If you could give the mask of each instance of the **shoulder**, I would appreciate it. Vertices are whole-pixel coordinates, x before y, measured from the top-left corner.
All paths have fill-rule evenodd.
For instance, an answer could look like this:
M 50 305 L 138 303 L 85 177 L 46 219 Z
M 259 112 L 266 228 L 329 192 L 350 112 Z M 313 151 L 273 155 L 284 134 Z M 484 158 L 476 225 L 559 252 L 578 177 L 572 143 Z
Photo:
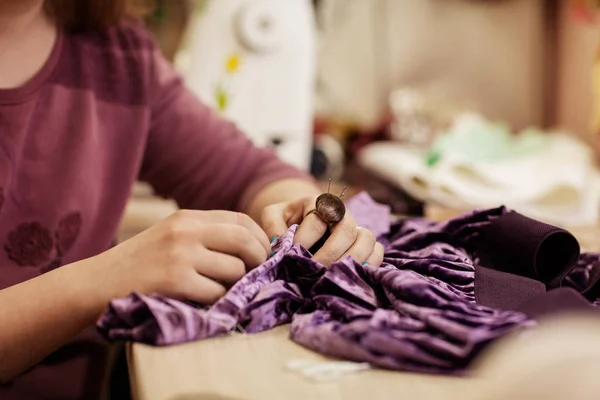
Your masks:
M 63 34 L 62 47 L 58 70 L 54 77 L 55 83 L 69 86 L 73 89 L 89 90 L 102 100 L 114 103 L 124 103 L 130 105 L 142 105 L 147 103 L 149 87 L 151 83 L 154 68 L 153 63 L 158 47 L 152 35 L 147 32 L 141 23 L 128 23 L 100 32 L 83 33 L 75 32 L 67 32 Z
M 154 50 L 156 46 L 153 38 L 146 30 L 141 22 L 129 22 L 103 31 L 78 33 L 76 32 L 67 33 L 67 35 L 75 44 L 98 50 L 111 51 L 115 51 L 130 55 L 137 54 L 143 54 L 146 52 Z

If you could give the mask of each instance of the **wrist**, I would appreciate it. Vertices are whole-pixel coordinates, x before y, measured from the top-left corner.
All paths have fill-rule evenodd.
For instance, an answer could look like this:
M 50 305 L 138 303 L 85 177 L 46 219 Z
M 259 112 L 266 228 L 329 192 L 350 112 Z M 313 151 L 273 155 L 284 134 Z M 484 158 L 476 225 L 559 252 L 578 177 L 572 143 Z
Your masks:
M 72 301 L 77 302 L 91 314 L 95 320 L 102 313 L 112 298 L 121 297 L 125 291 L 124 285 L 116 274 L 112 272 L 105 260 L 104 253 L 96 256 L 67 265 L 57 270 L 68 274 L 73 282 Z

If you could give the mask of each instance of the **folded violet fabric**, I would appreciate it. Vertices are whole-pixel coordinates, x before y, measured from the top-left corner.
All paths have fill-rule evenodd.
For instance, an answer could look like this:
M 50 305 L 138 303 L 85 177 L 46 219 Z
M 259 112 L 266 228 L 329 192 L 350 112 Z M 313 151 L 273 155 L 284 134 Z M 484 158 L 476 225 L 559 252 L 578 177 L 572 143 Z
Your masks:
M 292 243 L 296 226 L 292 227 L 273 244 L 274 256 L 248 274 L 232 287 L 224 297 L 212 306 L 205 308 L 156 295 L 145 296 L 134 293 L 125 298 L 113 300 L 96 326 L 107 340 L 135 341 L 160 346 L 205 339 L 240 329 L 249 334 L 263 331 L 291 322 L 291 339 L 308 348 L 328 356 L 370 363 L 374 366 L 397 370 L 432 373 L 457 374 L 464 372 L 470 361 L 490 342 L 503 336 L 536 325 L 536 312 L 560 309 L 562 303 L 595 310 L 587 294 L 595 293 L 600 256 L 588 254 L 580 257 L 577 241 L 566 231 L 528 219 L 503 207 L 472 212 L 443 223 L 437 223 L 420 218 L 404 219 L 391 223 L 389 208 L 376 203 L 364 192 L 350 200 L 347 206 L 360 225 L 372 230 L 385 248 L 385 260 L 381 267 L 363 266 L 348 258 L 326 268 L 312 260 L 309 251 Z

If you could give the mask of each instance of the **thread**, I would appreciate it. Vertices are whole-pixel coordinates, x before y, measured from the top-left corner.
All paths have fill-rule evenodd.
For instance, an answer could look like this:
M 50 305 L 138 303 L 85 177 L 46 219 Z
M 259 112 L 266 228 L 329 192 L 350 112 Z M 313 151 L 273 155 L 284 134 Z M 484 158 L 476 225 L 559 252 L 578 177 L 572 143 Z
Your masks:
M 286 369 L 298 373 L 305 378 L 317 382 L 331 382 L 336 381 L 348 375 L 370 369 L 372 367 L 367 363 L 360 363 L 345 361 L 317 361 L 302 359 L 294 359 L 286 362 Z

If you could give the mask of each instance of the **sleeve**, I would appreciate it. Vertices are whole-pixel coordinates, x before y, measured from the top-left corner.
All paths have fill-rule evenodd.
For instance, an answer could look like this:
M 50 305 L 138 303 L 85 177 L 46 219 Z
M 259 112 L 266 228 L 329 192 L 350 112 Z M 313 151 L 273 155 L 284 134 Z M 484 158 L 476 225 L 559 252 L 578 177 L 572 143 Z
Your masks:
M 175 200 L 181 208 L 194 209 L 220 209 L 246 211 L 254 196 L 264 187 L 275 181 L 287 178 L 312 179 L 309 175 L 280 160 L 272 149 L 256 147 L 233 123 L 222 118 L 211 108 L 202 103 L 184 85 L 181 78 L 155 45 L 151 57 L 152 81 L 150 92 L 151 111 L 149 134 L 141 168 L 140 179 L 150 184 L 158 195 Z

